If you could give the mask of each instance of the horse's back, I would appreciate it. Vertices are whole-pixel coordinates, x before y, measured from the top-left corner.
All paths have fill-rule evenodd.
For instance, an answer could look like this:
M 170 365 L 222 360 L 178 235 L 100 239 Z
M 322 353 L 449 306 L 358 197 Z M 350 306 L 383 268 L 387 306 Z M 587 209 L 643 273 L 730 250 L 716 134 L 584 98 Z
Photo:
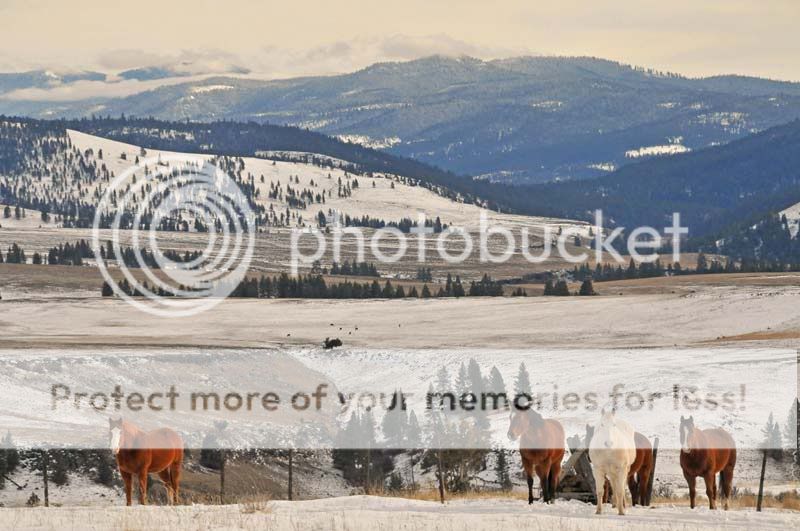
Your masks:
M 634 437 L 636 448 L 636 457 L 634 462 L 631 466 L 631 472 L 636 472 L 640 470 L 649 470 L 652 464 L 653 456 L 652 446 L 648 438 L 644 435 L 638 432 L 635 432 Z
M 564 428 L 560 422 L 554 419 L 547 419 L 544 421 L 548 436 L 548 446 L 559 459 L 563 456 L 565 452 L 564 448 L 565 434 Z
M 166 428 L 161 428 L 147 433 L 145 438 L 146 440 L 145 444 L 151 454 L 151 471 L 158 471 L 166 468 L 174 464 L 180 464 L 183 459 L 183 441 L 180 435 L 172 429 Z
M 173 430 L 168 428 L 161 428 L 148 432 L 146 435 L 146 447 L 153 449 L 183 449 L 183 442 L 181 436 Z
M 714 428 L 703 430 L 709 449 L 713 451 L 715 455 L 715 473 L 729 466 L 734 466 L 736 461 L 736 446 L 733 437 L 725 430 L 721 428 Z

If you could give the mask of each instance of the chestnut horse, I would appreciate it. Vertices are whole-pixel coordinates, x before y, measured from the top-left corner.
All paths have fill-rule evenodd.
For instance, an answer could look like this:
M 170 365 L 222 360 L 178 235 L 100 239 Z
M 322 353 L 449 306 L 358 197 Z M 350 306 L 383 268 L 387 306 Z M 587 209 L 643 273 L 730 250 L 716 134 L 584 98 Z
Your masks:
M 508 437 L 512 441 L 520 439 L 519 445 L 523 468 L 526 474 L 528 489 L 528 503 L 533 504 L 533 496 L 532 491 L 534 470 L 539 479 L 545 503 L 554 503 L 561 466 L 565 451 L 564 446 L 565 437 L 562 425 L 554 419 L 545 419 L 532 408 L 518 410 L 511 415 Z
M 648 438 L 639 432 L 635 432 L 634 436 L 636 447 L 636 456 L 635 460 L 629 469 L 627 481 L 631 494 L 633 506 L 640 505 L 648 505 L 647 494 L 650 479 L 653 473 L 654 463 L 653 448 Z M 586 446 L 588 449 L 589 443 L 594 433 L 594 426 L 586 425 Z M 610 496 L 610 482 L 606 480 L 604 489 L 603 502 L 608 503 Z
M 149 473 L 157 473 L 167 489 L 169 504 L 177 504 L 183 456 L 183 441 L 175 431 L 165 428 L 147 432 L 141 430 L 131 423 L 120 419 L 115 420 L 109 419 L 110 447 L 116 459 L 125 487 L 126 505 L 131 506 L 133 479 L 137 478 L 139 486 L 139 503 L 144 506 L 147 501 L 147 486 Z
M 734 440 L 728 432 L 720 428 L 702 430 L 695 427 L 693 416 L 685 418 L 681 415 L 680 426 L 680 440 L 681 444 L 680 465 L 689 487 L 690 501 L 691 508 L 695 508 L 696 490 L 696 477 L 701 476 L 704 480 L 710 509 L 716 509 L 717 487 L 715 480 L 715 474 L 720 473 L 720 482 L 725 510 L 729 509 L 729 500 L 731 496 L 733 476 L 736 460 L 736 449 Z

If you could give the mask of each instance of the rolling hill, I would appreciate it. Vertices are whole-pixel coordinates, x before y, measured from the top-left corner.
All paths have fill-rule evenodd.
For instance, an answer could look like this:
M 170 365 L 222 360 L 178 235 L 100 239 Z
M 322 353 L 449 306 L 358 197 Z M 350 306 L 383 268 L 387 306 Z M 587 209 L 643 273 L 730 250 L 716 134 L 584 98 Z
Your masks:
M 179 84 L 116 99 L 67 102 L 0 100 L 0 112 L 43 117 L 105 115 L 152 116 L 169 120 L 231 120 L 294 125 L 425 162 L 459 173 L 498 181 L 524 183 L 597 177 L 641 158 L 664 153 L 679 153 L 725 143 L 800 117 L 800 84 L 739 76 L 720 76 L 696 80 L 589 57 L 525 57 L 490 61 L 436 56 L 402 63 L 380 63 L 350 74 L 273 81 L 220 77 Z

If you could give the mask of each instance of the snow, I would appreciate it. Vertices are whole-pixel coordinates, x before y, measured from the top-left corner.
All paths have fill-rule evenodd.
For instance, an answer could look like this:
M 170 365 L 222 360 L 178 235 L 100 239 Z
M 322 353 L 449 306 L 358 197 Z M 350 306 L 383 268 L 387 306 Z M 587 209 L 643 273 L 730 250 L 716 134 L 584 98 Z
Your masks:
M 792 237 L 796 237 L 800 231 L 800 202 L 785 209 L 779 213 L 779 216 L 786 216 L 789 225 L 789 229 Z
M 206 93 L 218 91 L 232 90 L 234 87 L 230 85 L 219 84 L 217 85 L 210 85 L 196 86 L 191 88 L 191 92 L 195 94 Z
M 672 155 L 687 152 L 691 150 L 685 146 L 678 144 L 668 144 L 664 145 L 658 145 L 642 147 L 632 150 L 625 151 L 625 158 L 638 158 L 657 155 Z
M 390 137 L 385 137 L 381 139 L 375 139 L 365 135 L 349 134 L 345 134 L 341 135 L 337 135 L 337 138 L 342 141 L 355 144 L 374 149 L 387 149 L 401 142 L 400 138 L 396 136 Z
M 267 501 L 238 505 L 211 506 L 201 505 L 170 507 L 36 508 L 3 509 L 4 521 L 16 529 L 71 528 L 95 529 L 110 528 L 156 529 L 192 528 L 197 529 L 269 529 L 312 530 L 345 529 L 354 531 L 431 529 L 447 531 L 461 531 L 513 529 L 584 531 L 612 529 L 631 530 L 672 529 L 792 529 L 800 525 L 800 516 L 794 513 L 768 509 L 760 514 L 753 510 L 713 511 L 702 508 L 690 510 L 685 506 L 669 506 L 650 508 L 632 507 L 626 516 L 609 515 L 610 506 L 606 506 L 606 514 L 595 515 L 593 506 L 575 501 L 558 501 L 549 507 L 539 503 L 528 506 L 524 501 L 505 498 L 486 498 L 448 501 L 444 506 L 435 502 L 372 496 L 351 496 L 307 501 Z
M 549 218 L 501 214 L 474 205 L 464 204 L 444 197 L 424 187 L 404 184 L 392 176 L 377 174 L 372 178 L 361 175 L 352 175 L 339 168 L 325 168 L 301 162 L 299 158 L 308 155 L 343 164 L 347 163 L 316 154 L 293 152 L 264 152 L 257 153 L 258 157 L 244 157 L 245 167 L 243 174 L 251 173 L 255 178 L 255 184 L 261 194 L 259 201 L 266 206 L 272 205 L 276 211 L 283 212 L 289 207 L 285 201 L 273 200 L 268 197 L 270 182 L 280 182 L 285 189 L 290 177 L 299 179 L 299 184 L 293 182 L 292 187 L 300 190 L 309 189 L 318 194 L 326 189 L 330 195 L 325 204 L 310 204 L 306 210 L 291 209 L 302 215 L 307 223 L 312 222 L 319 211 L 332 208 L 344 215 L 374 217 L 388 221 L 398 221 L 406 216 L 415 219 L 421 212 L 430 220 L 440 217 L 443 223 L 469 228 L 478 227 L 481 213 L 487 214 L 490 223 L 503 225 L 512 229 L 528 227 L 532 236 L 542 233 L 547 225 L 555 233 L 559 227 L 573 227 L 581 234 L 588 235 L 588 225 L 582 222 Z M 130 167 L 141 150 L 136 146 L 71 130 L 67 132 L 73 144 L 81 150 L 92 149 L 97 153 L 102 149 L 104 156 L 103 162 L 114 175 L 118 175 Z M 357 177 L 360 185 L 349 198 L 337 198 L 338 181 L 345 183 Z M 147 150 L 147 157 L 176 155 L 173 151 Z M 299 161 L 272 161 L 269 156 L 296 155 Z M 210 159 L 208 155 L 189 154 L 199 160 Z M 259 182 L 262 174 L 266 182 Z M 127 159 L 120 158 L 123 152 Z
M 608 172 L 612 172 L 616 169 L 616 165 L 611 162 L 603 162 L 601 163 L 594 163 L 587 166 L 590 168 Z

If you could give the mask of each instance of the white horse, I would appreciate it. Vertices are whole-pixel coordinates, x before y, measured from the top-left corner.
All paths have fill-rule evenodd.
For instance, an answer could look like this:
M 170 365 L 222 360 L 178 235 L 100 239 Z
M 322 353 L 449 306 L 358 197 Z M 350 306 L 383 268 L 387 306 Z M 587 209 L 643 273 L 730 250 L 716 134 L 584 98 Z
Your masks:
M 625 515 L 625 487 L 629 470 L 636 457 L 635 433 L 633 428 L 626 422 L 616 417 L 613 411 L 608 413 L 604 410 L 601 414 L 601 420 L 594 433 L 589 446 L 589 455 L 592 466 L 597 494 L 597 505 L 596 514 L 602 514 L 603 497 L 606 478 L 612 486 L 613 501 L 617 508 L 619 515 Z

